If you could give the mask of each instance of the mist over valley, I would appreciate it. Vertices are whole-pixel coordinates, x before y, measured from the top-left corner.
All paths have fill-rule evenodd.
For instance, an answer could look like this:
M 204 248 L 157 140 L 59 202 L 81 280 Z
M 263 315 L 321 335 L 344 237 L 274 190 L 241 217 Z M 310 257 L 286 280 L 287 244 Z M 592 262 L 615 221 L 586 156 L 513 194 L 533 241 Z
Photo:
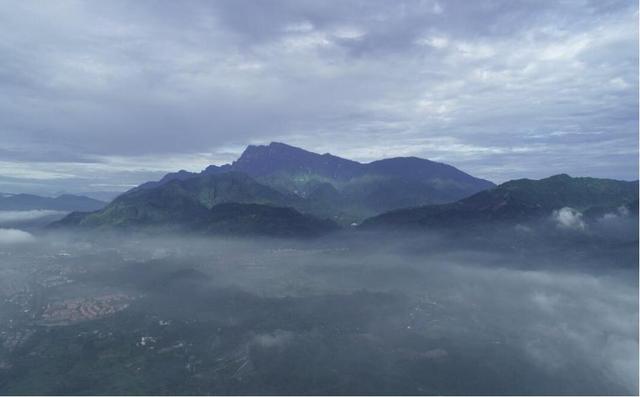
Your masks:
M 97 211 L 71 213 L 42 209 L 0 212 L 1 298 L 0 313 L 0 393 L 7 394 L 406 394 L 410 395 L 457 394 L 632 394 L 638 387 L 638 234 L 637 183 L 560 175 L 538 181 L 522 180 L 484 189 L 450 204 L 432 204 L 428 199 L 411 209 L 395 209 L 359 222 L 343 223 L 359 216 L 353 206 L 309 207 L 309 199 L 321 171 L 306 161 L 304 184 L 298 166 L 278 169 L 278 183 L 267 177 L 255 178 L 235 170 L 172 175 L 130 190 Z M 351 187 L 360 176 L 350 176 L 333 188 L 337 196 Z M 292 191 L 282 188 L 283 170 L 295 169 Z M 411 181 L 415 168 L 406 168 L 405 180 Z
M 214 395 L 350 396 L 377 395 L 512 396 L 639 395 L 640 207 L 638 2 L 623 0 L 337 0 L 109 0 L 3 0 L 0 4 L 0 396 L 135 395 L 183 396 Z

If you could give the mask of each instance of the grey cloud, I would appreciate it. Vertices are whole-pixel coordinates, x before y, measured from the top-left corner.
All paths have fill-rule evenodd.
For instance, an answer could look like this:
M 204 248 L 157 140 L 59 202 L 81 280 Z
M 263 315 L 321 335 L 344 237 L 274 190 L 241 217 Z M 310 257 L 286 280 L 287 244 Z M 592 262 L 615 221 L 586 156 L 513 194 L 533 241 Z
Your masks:
M 280 140 L 341 155 L 356 154 L 356 160 L 373 160 L 377 154 L 422 156 L 448 162 L 469 172 L 498 182 L 515 177 L 542 176 L 562 172 L 629 179 L 637 179 L 638 90 L 637 5 L 622 1 L 528 2 L 405 1 L 401 2 L 230 1 L 150 2 L 115 1 L 102 3 L 74 2 L 41 3 L 19 2 L 0 11 L 4 34 L 0 41 L 0 127 L 2 159 L 28 169 L 35 162 L 51 163 L 51 169 L 65 162 L 81 163 L 109 156 L 136 158 L 154 156 L 159 167 L 167 156 L 185 157 L 185 169 L 194 153 L 221 152 L 224 148 Z M 83 171 L 85 189 L 93 176 L 119 185 L 119 171 L 102 169 L 100 174 Z M 163 171 L 173 171 L 173 163 L 164 165 Z M 210 163 L 221 163 L 221 158 L 212 156 Z

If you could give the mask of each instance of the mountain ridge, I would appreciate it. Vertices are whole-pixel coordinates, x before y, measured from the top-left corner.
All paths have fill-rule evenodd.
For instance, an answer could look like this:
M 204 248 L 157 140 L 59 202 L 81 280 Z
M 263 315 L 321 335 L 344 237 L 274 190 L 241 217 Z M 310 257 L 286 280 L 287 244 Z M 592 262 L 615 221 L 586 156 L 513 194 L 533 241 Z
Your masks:
M 364 163 L 342 158 L 328 153 L 320 154 L 278 142 L 272 142 L 267 145 L 249 145 L 237 160 L 221 166 L 211 165 L 199 173 L 184 171 L 166 174 L 161 180 L 145 183 L 131 190 L 154 188 L 174 180 L 185 180 L 206 175 L 233 172 L 242 172 L 254 178 L 258 182 L 285 193 L 292 194 L 310 201 L 306 206 L 296 207 L 300 210 L 324 217 L 332 217 L 340 223 L 348 224 L 388 210 L 426 204 L 451 202 L 488 188 L 495 186 L 492 182 L 472 176 L 449 165 L 415 157 L 396 157 Z M 313 194 L 319 186 L 325 186 L 323 194 Z
M 103 201 L 97 200 L 86 196 L 69 194 L 62 194 L 55 197 L 49 197 L 23 193 L 14 194 L 6 193 L 0 193 L 0 210 L 10 211 L 45 210 L 68 211 L 90 211 L 97 210 L 104 207 L 107 203 Z
M 216 234 L 226 232 L 232 234 L 263 234 L 277 236 L 312 236 L 338 229 L 335 223 L 303 214 L 291 207 L 297 198 L 285 194 L 260 184 L 247 175 L 237 172 L 206 175 L 182 180 L 176 179 L 152 188 L 132 190 L 118 197 L 102 210 L 86 213 L 75 212 L 50 226 L 54 228 L 66 227 L 79 228 L 134 230 L 188 231 Z
M 483 222 L 515 222 L 524 221 L 540 216 L 551 215 L 552 211 L 567 207 L 580 211 L 586 211 L 596 207 L 613 208 L 624 205 L 631 206 L 638 200 L 638 181 L 623 181 L 586 177 L 571 177 L 566 174 L 560 174 L 538 180 L 520 179 L 506 182 L 494 188 L 476 194 L 453 203 L 437 205 L 431 205 L 395 210 L 366 219 L 361 225 L 362 229 L 384 227 L 415 228 L 436 228 Z

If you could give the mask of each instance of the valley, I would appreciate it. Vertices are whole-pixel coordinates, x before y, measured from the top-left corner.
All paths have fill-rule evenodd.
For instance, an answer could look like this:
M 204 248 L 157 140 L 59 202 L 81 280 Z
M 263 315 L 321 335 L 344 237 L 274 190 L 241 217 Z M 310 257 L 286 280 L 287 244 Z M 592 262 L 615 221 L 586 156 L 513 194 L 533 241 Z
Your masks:
M 379 394 L 393 393 L 414 394 L 495 394 L 504 391 L 543 394 L 557 389 L 569 394 L 596 391 L 602 394 L 623 394 L 635 387 L 632 374 L 637 368 L 633 319 L 637 319 L 636 285 L 637 269 L 631 256 L 614 266 L 599 259 L 597 248 L 573 246 L 571 254 L 560 261 L 543 239 L 537 244 L 529 240 L 527 257 L 500 248 L 476 247 L 466 237 L 452 243 L 446 235 L 430 234 L 420 236 L 348 232 L 312 240 L 185 237 L 176 235 L 136 236 L 52 232 L 38 237 L 37 243 L 1 248 L 5 264 L 2 268 L 3 298 L 0 308 L 0 393 L 5 394 L 117 394 L 134 391 L 146 394 L 252 394 L 256 393 Z M 557 332 L 559 324 L 588 339 L 582 342 L 560 335 L 550 340 L 546 335 Z M 576 306 L 578 300 L 592 303 Z M 612 357 L 601 362 L 594 357 Z M 475 374 L 461 379 L 460 373 Z M 491 288 L 498 281 L 502 288 Z

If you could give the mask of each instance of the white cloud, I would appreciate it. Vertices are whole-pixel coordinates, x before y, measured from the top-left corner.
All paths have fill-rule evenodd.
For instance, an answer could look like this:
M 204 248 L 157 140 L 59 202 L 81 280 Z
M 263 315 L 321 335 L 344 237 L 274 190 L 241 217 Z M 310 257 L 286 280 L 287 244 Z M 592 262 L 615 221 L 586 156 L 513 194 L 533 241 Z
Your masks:
M 0 161 L 0 175 L 16 178 L 25 178 L 47 180 L 55 180 L 78 177 L 75 173 L 75 169 L 65 172 L 59 169 L 52 169 L 51 164 L 43 163 L 37 164 L 33 167 L 25 167 L 24 163 L 18 162 Z
M 543 60 L 549 60 L 570 59 L 575 57 L 589 47 L 591 40 L 586 37 L 577 37 L 564 42 L 553 43 L 542 49 L 540 53 L 540 58 Z
M 0 228 L 0 245 L 7 245 L 22 244 L 32 242 L 36 239 L 29 233 L 21 230 L 15 229 L 6 229 Z
M 582 213 L 572 208 L 568 207 L 565 207 L 558 210 L 553 211 L 552 217 L 556 222 L 558 227 L 566 229 L 579 230 L 585 230 L 586 226 L 584 222 Z
M 0 211 L 0 225 L 8 223 L 16 222 L 33 220 L 45 217 L 51 216 L 62 215 L 66 213 L 62 211 L 48 210 L 30 210 L 26 211 Z

